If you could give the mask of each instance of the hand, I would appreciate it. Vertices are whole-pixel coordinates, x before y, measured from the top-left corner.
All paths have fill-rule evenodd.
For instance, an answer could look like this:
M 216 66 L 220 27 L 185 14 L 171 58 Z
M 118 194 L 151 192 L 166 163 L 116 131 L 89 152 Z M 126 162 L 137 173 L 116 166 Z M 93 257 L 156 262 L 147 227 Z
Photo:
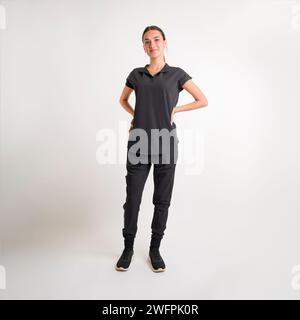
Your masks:
M 134 117 L 131 122 L 131 126 L 130 126 L 129 131 L 129 133 L 132 128 L 133 126 Z
M 175 114 L 177 110 L 176 111 L 176 107 L 174 107 L 171 114 L 171 125 L 173 125 L 174 117 Z

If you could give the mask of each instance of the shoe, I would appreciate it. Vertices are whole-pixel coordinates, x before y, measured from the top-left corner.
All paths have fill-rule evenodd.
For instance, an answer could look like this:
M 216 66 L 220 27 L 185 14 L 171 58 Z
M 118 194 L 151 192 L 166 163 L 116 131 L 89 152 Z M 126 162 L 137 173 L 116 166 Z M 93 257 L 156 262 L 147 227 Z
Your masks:
M 160 248 L 150 248 L 149 253 L 149 258 L 151 267 L 154 272 L 162 272 L 166 270 L 166 267 L 163 259 L 160 254 L 159 249 Z
M 121 271 L 127 271 L 129 268 L 132 258 L 134 252 L 133 249 L 127 249 L 125 248 L 122 253 L 115 267 L 116 270 Z

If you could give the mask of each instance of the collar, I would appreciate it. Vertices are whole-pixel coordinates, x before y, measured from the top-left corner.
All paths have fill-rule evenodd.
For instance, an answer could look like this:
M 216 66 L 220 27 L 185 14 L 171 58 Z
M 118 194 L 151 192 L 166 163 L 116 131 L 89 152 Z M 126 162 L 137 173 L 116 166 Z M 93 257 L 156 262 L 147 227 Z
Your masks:
M 164 67 L 158 72 L 154 75 L 156 75 L 162 72 L 163 73 L 167 72 L 169 71 L 171 67 L 166 63 L 165 63 Z M 145 66 L 140 69 L 142 70 L 139 70 L 140 72 L 145 73 L 151 75 L 147 68 L 148 65 L 149 67 L 149 64 L 146 64 Z

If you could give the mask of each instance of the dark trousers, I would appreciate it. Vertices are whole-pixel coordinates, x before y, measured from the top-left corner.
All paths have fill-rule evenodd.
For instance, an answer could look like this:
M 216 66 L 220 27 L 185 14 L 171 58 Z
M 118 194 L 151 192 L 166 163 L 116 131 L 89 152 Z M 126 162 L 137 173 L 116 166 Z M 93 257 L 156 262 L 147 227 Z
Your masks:
M 171 161 L 171 163 L 164 163 L 160 160 L 153 162 L 154 193 L 152 201 L 154 205 L 154 212 L 151 227 L 152 231 L 150 247 L 159 247 L 162 238 L 163 238 L 168 216 L 168 210 L 170 205 L 175 175 L 176 161 Z M 128 157 L 128 151 L 127 153 L 127 161 L 126 166 L 127 170 L 126 181 L 126 201 L 123 206 L 124 210 L 124 227 L 122 231 L 125 243 L 125 247 L 132 248 L 137 229 L 138 216 L 145 183 L 152 165 L 151 157 L 147 155 L 148 163 L 142 163 L 132 164 Z

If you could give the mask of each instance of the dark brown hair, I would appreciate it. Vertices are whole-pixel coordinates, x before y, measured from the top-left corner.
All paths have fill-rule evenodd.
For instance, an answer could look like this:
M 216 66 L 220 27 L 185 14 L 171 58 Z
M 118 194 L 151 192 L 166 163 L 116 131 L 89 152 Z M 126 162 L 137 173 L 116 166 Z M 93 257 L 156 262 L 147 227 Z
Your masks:
M 145 33 L 149 31 L 150 30 L 156 30 L 160 32 L 163 38 L 163 40 L 167 40 L 166 39 L 165 35 L 161 28 L 157 27 L 159 26 L 152 25 L 151 26 L 147 26 L 144 30 L 142 36 L 142 43 L 144 38 Z M 166 63 L 165 57 L 164 55 L 164 60 Z

